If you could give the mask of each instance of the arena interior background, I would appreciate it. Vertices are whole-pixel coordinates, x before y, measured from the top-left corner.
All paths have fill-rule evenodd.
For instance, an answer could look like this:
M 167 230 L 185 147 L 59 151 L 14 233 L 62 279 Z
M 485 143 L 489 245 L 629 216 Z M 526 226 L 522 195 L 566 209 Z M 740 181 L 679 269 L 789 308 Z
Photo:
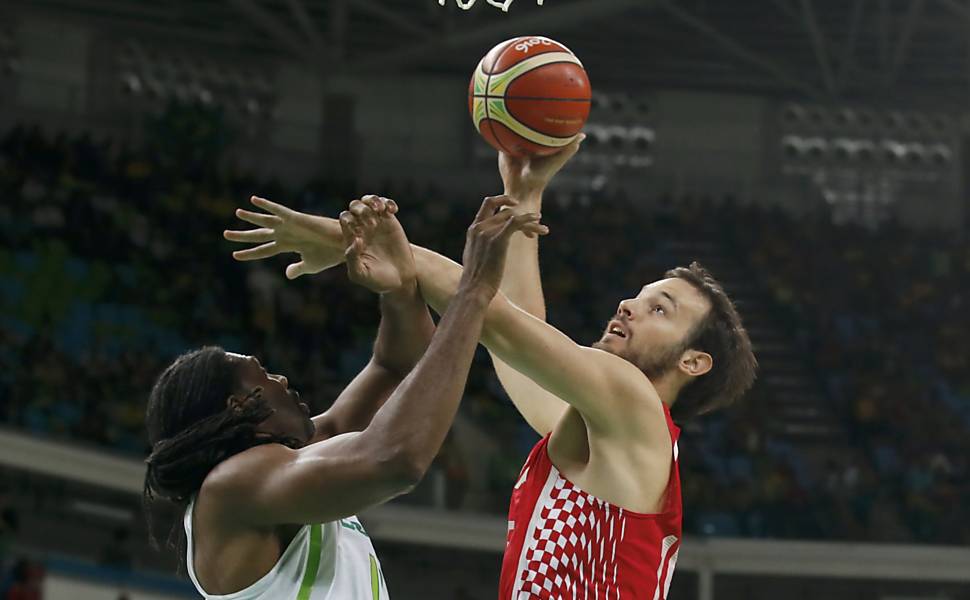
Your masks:
M 544 218 L 554 233 L 542 243 L 541 257 L 550 321 L 580 341 L 593 340 L 621 297 L 670 268 L 696 258 L 710 268 L 737 300 L 762 365 L 758 383 L 741 406 L 689 425 L 681 449 L 687 538 L 670 594 L 672 599 L 970 599 L 970 224 L 967 145 L 970 122 L 970 4 L 965 0 L 561 0 L 514 0 L 505 12 L 481 0 L 468 11 L 429 0 L 3 0 L 0 17 L 0 598 L 155 599 L 195 597 L 191 585 L 174 575 L 174 557 L 149 550 L 141 507 L 145 399 L 154 376 L 176 353 L 207 342 L 253 353 L 294 382 L 321 411 L 368 357 L 378 315 L 375 301 L 337 271 L 289 283 L 280 262 L 240 265 L 220 234 L 252 193 L 331 215 L 364 192 L 397 198 L 411 240 L 458 258 L 465 228 L 482 196 L 501 191 L 493 153 L 476 134 L 466 111 L 467 78 L 485 50 L 513 35 L 544 34 L 564 42 L 584 61 L 596 93 L 584 147 L 547 196 Z M 453 434 L 416 493 L 363 516 L 383 561 L 392 598 L 469 600 L 495 597 L 509 489 L 534 438 L 504 396 L 485 357 L 478 357 Z

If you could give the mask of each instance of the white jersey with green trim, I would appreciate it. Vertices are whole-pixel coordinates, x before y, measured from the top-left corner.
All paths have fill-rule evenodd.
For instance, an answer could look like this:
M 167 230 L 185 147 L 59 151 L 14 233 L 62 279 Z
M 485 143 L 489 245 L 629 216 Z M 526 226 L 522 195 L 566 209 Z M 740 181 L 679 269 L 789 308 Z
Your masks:
M 207 600 L 389 600 L 385 582 L 373 545 L 358 519 L 354 516 L 328 523 L 303 525 L 272 569 L 257 581 L 244 589 L 230 594 L 216 595 L 205 593 L 196 576 L 193 563 L 192 513 L 195 500 L 193 495 L 183 518 L 187 540 L 186 549 L 187 571 L 198 592 Z

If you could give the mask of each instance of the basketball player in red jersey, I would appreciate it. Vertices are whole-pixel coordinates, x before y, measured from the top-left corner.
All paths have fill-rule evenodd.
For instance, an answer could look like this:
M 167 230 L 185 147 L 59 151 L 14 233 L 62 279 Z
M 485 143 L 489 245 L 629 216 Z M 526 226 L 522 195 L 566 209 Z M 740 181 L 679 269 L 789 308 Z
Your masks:
M 499 375 L 516 406 L 542 438 L 530 454 L 512 494 L 507 544 L 500 583 L 500 599 L 619 598 L 658 600 L 667 594 L 681 542 L 682 508 L 677 464 L 679 431 L 670 411 L 685 418 L 731 404 L 753 384 L 756 365 L 750 342 L 732 302 L 709 273 L 696 264 L 668 271 L 666 278 L 644 286 L 635 297 L 621 301 L 602 338 L 591 347 L 579 345 L 545 322 L 536 246 L 517 234 L 512 242 L 502 290 L 489 307 L 481 340 L 493 355 Z M 277 216 L 261 246 L 236 253 L 238 260 L 263 258 L 287 251 L 300 252 L 302 260 L 286 268 L 289 278 L 317 272 L 332 265 L 315 263 L 321 248 L 340 244 L 339 222 L 297 212 L 256 197 L 253 204 Z M 578 149 L 579 141 L 560 154 L 529 162 L 500 158 L 506 192 L 519 202 L 518 210 L 537 211 L 547 182 Z M 443 312 L 456 290 L 462 267 L 441 256 L 412 244 L 421 292 L 430 307 Z M 391 201 L 370 195 L 351 204 L 350 212 L 363 222 L 382 218 Z M 377 263 L 410 250 L 405 246 L 365 237 L 368 252 Z
M 738 313 L 718 282 L 696 263 L 667 271 L 664 279 L 645 285 L 637 296 L 621 301 L 614 316 L 593 348 L 621 358 L 639 368 L 620 388 L 601 383 L 604 397 L 586 406 L 569 394 L 555 394 L 515 369 L 495 351 L 490 351 L 500 381 L 523 416 L 542 438 L 530 454 L 512 494 L 509 513 L 509 531 L 500 584 L 500 599 L 551 598 L 629 598 L 653 600 L 667 597 L 682 539 L 682 505 L 678 463 L 679 421 L 734 403 L 753 384 L 757 363 Z M 555 156 L 529 160 L 500 155 L 499 164 L 506 194 L 518 201 L 517 211 L 541 212 L 543 192 L 549 181 L 578 150 L 581 139 Z M 501 290 L 510 301 L 542 321 L 546 313 L 538 261 L 538 244 L 518 235 L 512 239 Z M 611 389 L 624 396 L 605 397 Z

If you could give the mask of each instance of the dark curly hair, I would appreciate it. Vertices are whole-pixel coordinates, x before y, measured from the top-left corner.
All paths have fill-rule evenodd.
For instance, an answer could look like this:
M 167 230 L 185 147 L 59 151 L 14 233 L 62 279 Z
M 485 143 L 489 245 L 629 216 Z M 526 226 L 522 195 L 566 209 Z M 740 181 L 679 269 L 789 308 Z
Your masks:
M 684 347 L 706 352 L 712 356 L 713 366 L 709 372 L 695 379 L 681 390 L 671 410 L 672 417 L 679 422 L 731 405 L 751 388 L 755 380 L 758 363 L 754 355 L 749 337 L 733 302 L 727 295 L 722 286 L 709 271 L 695 261 L 688 267 L 677 267 L 666 272 L 664 277 L 684 279 L 700 291 L 711 302 L 711 309 L 702 321 L 698 323 L 687 337 Z
M 272 415 L 274 410 L 261 398 L 261 388 L 243 391 L 238 363 L 234 363 L 221 347 L 208 346 L 180 355 L 159 376 L 150 393 L 146 414 L 146 426 L 152 453 L 145 459 L 147 465 L 143 495 L 143 506 L 148 525 L 149 539 L 153 548 L 160 549 L 153 532 L 153 513 L 160 499 L 178 508 L 177 515 L 182 516 L 191 498 L 200 488 L 207 475 L 215 466 L 233 455 L 260 444 L 279 443 L 294 448 L 299 447 L 299 441 L 288 437 L 261 433 L 257 435 L 256 426 Z M 180 573 L 185 561 L 185 537 L 181 518 L 176 518 L 167 538 L 166 546 L 178 552 Z M 230 408 L 226 400 L 233 394 L 244 396 L 244 403 Z

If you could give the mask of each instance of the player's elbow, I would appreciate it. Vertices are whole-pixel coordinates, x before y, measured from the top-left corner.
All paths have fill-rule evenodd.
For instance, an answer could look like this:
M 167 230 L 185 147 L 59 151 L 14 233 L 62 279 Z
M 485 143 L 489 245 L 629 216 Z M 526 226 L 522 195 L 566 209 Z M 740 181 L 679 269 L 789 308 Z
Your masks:
M 424 477 L 430 466 L 430 460 L 425 457 L 425 452 L 412 448 L 405 444 L 401 444 L 391 448 L 383 458 L 382 470 L 391 477 L 402 494 L 412 491 Z

